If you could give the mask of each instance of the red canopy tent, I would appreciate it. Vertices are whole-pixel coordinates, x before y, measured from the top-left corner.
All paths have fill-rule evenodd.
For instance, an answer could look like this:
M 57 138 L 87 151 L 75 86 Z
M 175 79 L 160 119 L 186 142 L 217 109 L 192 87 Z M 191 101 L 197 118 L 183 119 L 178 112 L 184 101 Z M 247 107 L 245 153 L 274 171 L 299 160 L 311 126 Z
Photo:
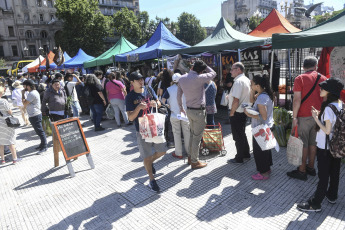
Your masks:
M 39 66 L 46 66 L 46 58 L 40 63 L 42 64 L 38 65 L 37 65 L 33 67 L 29 68 L 28 67 L 28 72 L 31 73 L 42 71 L 42 70 L 39 69 Z M 54 63 L 53 62 L 53 59 L 55 55 L 51 50 L 46 57 L 47 57 L 48 57 L 49 63 L 50 64 Z
M 272 34 L 277 33 L 292 33 L 301 31 L 301 30 L 295 27 L 275 9 L 273 9 L 269 15 L 252 31 L 248 35 L 259 37 L 272 37 Z

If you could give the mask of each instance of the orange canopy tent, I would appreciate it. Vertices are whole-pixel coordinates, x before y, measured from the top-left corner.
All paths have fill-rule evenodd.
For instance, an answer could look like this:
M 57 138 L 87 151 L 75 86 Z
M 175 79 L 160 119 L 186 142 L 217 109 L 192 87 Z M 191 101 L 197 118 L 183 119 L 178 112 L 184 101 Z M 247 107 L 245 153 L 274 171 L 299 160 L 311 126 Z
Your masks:
M 292 33 L 301 31 L 301 30 L 295 27 L 284 17 L 275 9 L 273 9 L 269 15 L 252 31 L 248 35 L 259 37 L 272 37 L 272 34 L 277 33 Z
M 39 71 L 39 66 L 46 66 L 46 57 L 41 63 L 40 65 L 37 65 L 33 67 L 29 68 L 28 67 L 28 72 L 30 73 L 39 72 L 40 70 Z M 47 56 L 48 56 L 49 64 L 52 64 L 53 63 L 53 59 L 55 55 L 52 51 L 50 51 Z

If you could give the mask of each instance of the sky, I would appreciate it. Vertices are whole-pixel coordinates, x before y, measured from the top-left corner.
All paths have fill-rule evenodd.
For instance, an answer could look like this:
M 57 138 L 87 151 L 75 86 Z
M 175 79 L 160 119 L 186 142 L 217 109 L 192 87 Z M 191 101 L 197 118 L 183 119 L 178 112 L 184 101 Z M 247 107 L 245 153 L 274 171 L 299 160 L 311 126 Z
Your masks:
M 193 14 L 200 20 L 202 26 L 216 26 L 221 16 L 221 3 L 225 0 L 167 0 L 140 0 L 140 11 L 146 11 L 149 13 L 150 19 L 155 19 L 156 16 L 163 18 L 168 17 L 173 21 L 177 21 L 177 19 L 181 13 L 185 12 Z M 322 1 L 327 6 L 333 6 L 337 10 L 342 9 L 345 3 L 345 0 L 314 0 L 315 4 Z M 311 3 L 311 0 L 304 0 L 305 4 Z M 279 5 L 282 0 L 277 0 Z

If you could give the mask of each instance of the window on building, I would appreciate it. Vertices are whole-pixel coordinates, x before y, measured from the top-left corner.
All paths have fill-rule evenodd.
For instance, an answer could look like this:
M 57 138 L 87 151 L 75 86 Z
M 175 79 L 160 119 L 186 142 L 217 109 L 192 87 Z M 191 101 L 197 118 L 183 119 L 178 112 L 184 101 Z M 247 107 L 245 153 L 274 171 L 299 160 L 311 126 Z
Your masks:
M 22 0 L 22 4 L 23 6 L 27 6 L 27 0 Z
M 24 13 L 24 20 L 27 24 L 30 20 L 30 15 L 28 13 Z
M 27 30 L 25 34 L 26 38 L 30 38 L 28 39 L 33 38 L 33 32 L 29 30 L 28 31 Z
M 45 31 L 41 31 L 40 36 L 41 34 L 41 38 L 47 38 L 48 37 L 48 33 Z
M 51 0 L 47 0 L 47 6 L 49 7 L 53 7 L 53 1 Z
M 14 56 L 18 56 L 18 50 L 16 45 L 12 45 L 12 55 Z
M 37 5 L 38 7 L 42 7 L 42 0 L 37 0 Z
M 44 21 L 44 17 L 43 14 L 39 14 L 39 19 L 41 22 Z
M 15 36 L 14 31 L 14 27 L 13 26 L 9 26 L 8 28 L 9 34 L 10 37 L 14 37 Z
M 51 14 L 50 17 L 51 20 L 55 19 L 54 18 L 54 14 Z
M 0 46 L 0 57 L 4 57 L 4 51 L 3 46 Z
M 35 45 L 29 45 L 29 56 L 37 56 L 36 48 Z

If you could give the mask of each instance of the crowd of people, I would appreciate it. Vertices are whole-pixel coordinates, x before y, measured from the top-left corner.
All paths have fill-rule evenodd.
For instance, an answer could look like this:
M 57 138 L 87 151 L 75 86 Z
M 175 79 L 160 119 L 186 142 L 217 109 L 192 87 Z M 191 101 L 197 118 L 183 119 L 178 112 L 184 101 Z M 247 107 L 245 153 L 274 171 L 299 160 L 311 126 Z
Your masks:
M 12 94 L 12 105 L 19 108 L 25 125 L 31 124 L 41 141 L 37 149 L 39 155 L 47 150 L 47 140 L 42 125 L 42 116 L 48 116 L 54 122 L 71 116 L 78 117 L 81 112 L 89 114 L 96 132 L 104 130 L 100 123 L 107 107 L 114 109 L 114 118 L 117 126 L 130 125 L 134 123 L 139 151 L 149 178 L 149 187 L 157 193 L 160 189 L 155 177 L 156 170 L 154 166 L 155 161 L 166 154 L 168 147 L 176 147 L 171 156 L 181 160 L 185 154 L 188 158 L 187 164 L 193 169 L 202 169 L 208 164 L 199 160 L 200 144 L 205 128 L 212 129 L 215 125 L 214 116 L 217 112 L 216 102 L 217 86 L 213 80 L 216 78 L 216 72 L 201 60 L 197 60 L 189 72 L 183 74 L 178 68 L 173 72 L 165 69 L 155 76 L 151 74 L 145 79 L 139 70 L 126 72 L 122 71 L 110 71 L 105 74 L 101 71 L 81 76 L 77 73 L 57 73 L 53 76 L 44 76 L 37 78 L 26 74 L 18 78 L 12 84 L 8 81 Z M 303 143 L 303 154 L 302 163 L 297 169 L 286 173 L 289 177 L 307 181 L 308 175 L 316 176 L 314 161 L 317 156 L 319 182 L 315 193 L 307 202 L 298 204 L 297 208 L 304 211 L 321 211 L 321 201 L 326 197 L 330 203 L 335 203 L 338 193 L 340 161 L 332 156 L 327 145 L 326 135 L 332 136 L 332 132 L 337 116 L 330 107 L 331 103 L 339 111 L 344 107 L 340 99 L 340 91 L 345 87 L 338 78 L 328 79 L 317 72 L 317 58 L 308 56 L 304 61 L 304 73 L 297 77 L 294 82 L 293 113 L 293 130 L 295 126 Z M 232 80 L 226 79 L 225 86 L 229 91 L 227 97 L 230 125 L 236 151 L 235 157 L 229 160 L 228 164 L 242 164 L 251 159 L 249 143 L 245 130 L 248 118 L 251 118 L 251 128 L 266 124 L 270 129 L 274 126 L 273 116 L 274 104 L 276 100 L 267 74 L 256 74 L 250 80 L 245 74 L 245 66 L 240 62 L 236 62 L 228 70 Z M 166 143 L 145 142 L 139 131 L 139 118 L 152 110 L 147 107 L 160 108 L 167 107 L 170 112 L 166 115 Z M 0 126 L 4 131 L 0 138 L 1 165 L 5 163 L 4 146 L 9 146 L 15 164 L 18 160 L 15 147 L 15 130 L 7 126 L 3 118 L 12 114 L 11 107 L 7 99 L 0 99 L 0 111 L 3 116 L 0 120 Z M 262 150 L 254 137 L 252 150 L 257 170 L 250 178 L 263 181 L 270 179 L 273 163 L 271 150 Z M 4 84 L 0 89 L 0 97 L 5 94 Z M 248 107 L 257 112 L 253 114 L 248 111 Z

